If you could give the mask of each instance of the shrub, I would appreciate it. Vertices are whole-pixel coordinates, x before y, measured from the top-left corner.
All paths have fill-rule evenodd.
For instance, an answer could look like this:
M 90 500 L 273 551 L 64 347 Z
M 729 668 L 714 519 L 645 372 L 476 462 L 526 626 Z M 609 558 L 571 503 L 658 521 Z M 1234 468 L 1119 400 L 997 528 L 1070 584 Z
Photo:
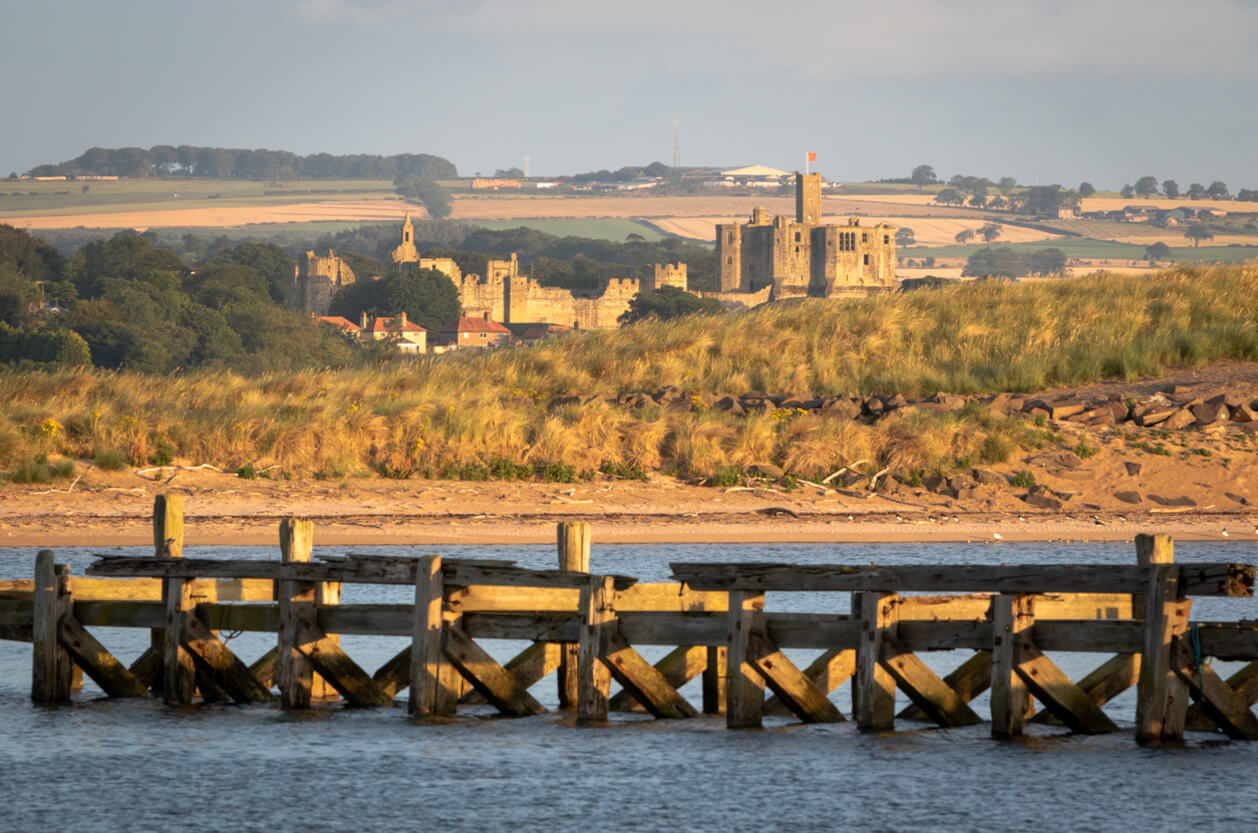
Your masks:
M 1024 469 L 1016 473 L 1012 480 L 1012 485 L 1018 488 L 1030 489 L 1036 487 L 1036 481 L 1032 472 Z
M 94 465 L 101 470 L 110 471 L 116 471 L 126 468 L 128 461 L 126 455 L 121 449 L 113 448 L 95 450 L 92 457 Z

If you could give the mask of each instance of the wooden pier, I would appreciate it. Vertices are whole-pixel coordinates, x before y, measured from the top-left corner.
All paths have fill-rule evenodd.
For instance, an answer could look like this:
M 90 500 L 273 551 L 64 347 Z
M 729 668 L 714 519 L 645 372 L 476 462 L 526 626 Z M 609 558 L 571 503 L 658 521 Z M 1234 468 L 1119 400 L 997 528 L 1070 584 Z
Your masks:
M 79 669 L 111 697 L 162 697 L 166 703 L 275 701 L 286 710 L 337 700 L 354 707 L 391 707 L 405 688 L 407 712 L 418 720 L 446 719 L 463 703 L 488 703 L 507 716 L 545 712 L 528 688 L 555 671 L 560 709 L 575 709 L 578 724 L 601 724 L 613 710 L 644 711 L 663 720 L 724 713 L 729 728 L 760 727 L 764 715 L 792 715 L 805 723 L 848 720 L 828 695 L 850 681 L 855 722 L 864 730 L 891 730 L 898 718 L 952 727 L 984 722 L 969 704 L 990 687 L 992 736 L 1019 736 L 1027 723 L 1057 724 L 1082 734 L 1115 731 L 1103 705 L 1134 685 L 1137 690 L 1136 737 L 1145 744 L 1181 739 L 1186 729 L 1221 732 L 1231 738 L 1258 741 L 1258 620 L 1211 622 L 1191 620 L 1192 599 L 1205 596 L 1253 597 L 1255 567 L 1230 563 L 1176 563 L 1168 536 L 1138 535 L 1131 565 L 1017 565 L 866 566 L 763 563 L 673 563 L 673 583 L 645 583 L 628 576 L 589 574 L 590 525 L 558 524 L 558 570 L 531 570 L 503 561 L 351 555 L 312 559 L 313 523 L 289 518 L 279 524 L 279 561 L 201 559 L 184 557 L 182 497 L 158 496 L 154 512 L 153 557 L 102 556 L 79 578 L 45 549 L 36 556 L 34 581 L 0 582 L 0 638 L 33 642 L 32 699 L 49 703 L 67 701 Z M 370 674 L 341 649 L 341 634 L 406 636 L 410 645 Z M 772 612 L 765 607 L 765 592 L 851 593 L 849 614 Z M 151 646 L 128 668 L 91 634 L 99 626 L 149 629 Z M 413 586 L 414 604 L 341 604 L 341 588 L 346 582 Z M 276 647 L 249 663 L 234 654 L 218 631 L 275 633 Z M 1114 655 L 1076 683 L 1045 652 L 1088 652 Z M 924 651 L 973 651 L 958 668 L 941 679 L 919 658 Z M 513 660 L 501 665 L 478 644 L 479 639 L 519 640 L 528 644 Z M 1226 681 L 1211 668 L 1211 658 L 1248 663 Z M 696 708 L 677 689 L 701 676 L 703 701 Z M 784 653 L 794 648 L 823 652 L 802 670 Z M 636 649 L 646 645 L 674 648 L 652 665 Z M 913 705 L 896 715 L 897 688 Z M 622 689 L 610 697 L 612 678 Z

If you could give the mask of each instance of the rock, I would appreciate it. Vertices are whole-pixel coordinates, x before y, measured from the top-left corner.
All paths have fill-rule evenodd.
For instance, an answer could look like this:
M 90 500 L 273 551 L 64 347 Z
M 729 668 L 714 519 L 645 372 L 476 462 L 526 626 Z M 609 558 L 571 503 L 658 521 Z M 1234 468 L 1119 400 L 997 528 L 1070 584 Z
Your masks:
M 1089 481 L 1095 479 L 1095 472 L 1090 469 L 1078 468 L 1080 469 L 1063 469 L 1049 470 L 1047 473 L 1054 477 L 1078 482 L 1083 481 Z
M 949 477 L 947 481 L 948 488 L 957 493 L 959 498 L 961 490 L 973 490 L 978 484 L 973 478 L 966 474 L 960 474 Z
M 1217 422 L 1230 420 L 1230 413 L 1225 403 L 1221 399 L 1217 401 L 1213 400 L 1196 405 L 1189 410 L 1198 425 L 1208 425 Z
M 783 399 L 778 403 L 778 407 L 784 409 L 792 409 L 809 410 L 805 407 L 807 400 L 794 396 L 790 396 Z
M 1115 423 L 1115 418 L 1110 408 L 1106 405 L 1081 412 L 1069 418 L 1073 422 L 1077 422 L 1090 425 L 1111 425 Z
M 1163 421 L 1159 423 L 1159 427 L 1171 430 L 1177 430 L 1189 427 L 1195 423 L 1196 419 L 1189 408 L 1180 409 Z
M 1124 461 L 1124 465 L 1127 473 L 1130 476 L 1138 476 L 1142 471 L 1142 464 L 1137 462 L 1129 461 Z
M 664 405 L 687 397 L 679 387 L 671 386 L 665 386 L 655 393 L 654 398 L 659 404 Z
M 1141 501 L 1141 496 L 1138 491 L 1130 490 L 1123 490 L 1112 493 L 1115 499 L 1128 504 L 1139 504 Z
M 757 463 L 747 467 L 744 472 L 751 476 L 766 477 L 776 479 L 781 479 L 784 475 L 784 470 L 780 467 L 774 464 L 768 463 Z
M 1109 402 L 1107 406 L 1116 422 L 1126 421 L 1130 416 L 1130 411 L 1125 402 L 1116 400 Z
M 970 471 L 971 476 L 977 483 L 984 484 L 1005 485 L 1008 481 L 1006 477 L 994 471 L 976 468 Z
M 1062 501 L 1050 493 L 1032 491 L 1026 495 L 1023 499 L 1029 505 L 1045 509 L 1058 510 L 1063 507 Z
M 944 477 L 936 475 L 930 475 L 922 478 L 922 488 L 933 493 L 945 493 L 948 488 L 947 480 Z
M 1030 458 L 1028 462 L 1046 469 L 1056 467 L 1064 469 L 1075 469 L 1082 466 L 1083 461 L 1077 454 L 1068 450 L 1043 453 Z
M 842 418 L 854 419 L 860 416 L 862 409 L 860 403 L 844 397 L 835 397 L 827 399 L 821 410 L 824 414 Z
M 874 417 L 880 416 L 885 411 L 885 406 L 882 398 L 875 396 L 871 396 L 864 401 L 863 406 L 863 412 Z
M 1198 504 L 1189 497 L 1183 496 L 1170 498 L 1149 493 L 1148 498 L 1152 501 L 1166 507 L 1194 507 Z
M 800 406 L 803 410 L 813 411 L 821 409 L 827 400 L 823 398 L 813 398 L 804 400 Z
M 937 392 L 926 400 L 930 403 L 943 406 L 948 410 L 959 410 L 965 407 L 967 401 L 966 397 L 956 394 L 941 392 Z
M 1250 500 L 1245 496 L 1230 492 L 1225 491 L 1224 494 L 1227 498 L 1241 505 L 1250 505 Z
M 1056 420 L 1063 420 L 1087 410 L 1087 406 L 1084 402 L 1077 400 L 1064 400 L 1059 402 L 1050 403 L 1048 407 L 1050 418 Z
M 1150 406 L 1139 406 L 1134 413 L 1134 420 L 1139 426 L 1150 427 L 1162 423 L 1178 412 L 1177 408 L 1169 406 L 1154 407 Z
M 713 408 L 716 410 L 738 416 L 744 415 L 745 412 L 739 401 L 730 396 L 725 396 L 714 403 Z
M 1245 404 L 1240 404 L 1231 408 L 1229 416 L 1230 420 L 1234 422 L 1247 423 L 1258 421 L 1258 411 Z
M 891 410 L 907 406 L 909 403 L 903 394 L 898 393 L 893 396 L 882 398 L 883 404 L 885 410 Z

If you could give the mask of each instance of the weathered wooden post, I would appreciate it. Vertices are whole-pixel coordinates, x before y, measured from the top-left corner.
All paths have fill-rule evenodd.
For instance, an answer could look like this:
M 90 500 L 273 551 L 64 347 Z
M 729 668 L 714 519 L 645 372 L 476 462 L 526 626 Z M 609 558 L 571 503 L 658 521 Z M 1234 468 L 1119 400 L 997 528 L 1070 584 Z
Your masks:
M 161 637 L 158 649 L 161 657 L 163 698 L 166 703 L 178 705 L 191 703 L 195 692 L 195 668 L 191 654 L 182 647 L 183 629 L 183 615 L 193 612 L 192 588 L 193 580 L 189 578 L 168 578 L 163 581 L 162 594 L 166 612 L 166 628 L 160 632 Z M 155 555 L 159 558 L 179 558 L 183 557 L 184 531 L 184 501 L 182 495 L 157 495 L 154 504 L 153 526 Z
M 896 636 L 898 627 L 897 606 L 898 594 L 865 591 L 860 594 L 860 615 L 861 629 L 858 642 L 856 675 L 854 689 L 855 715 L 859 728 L 881 730 L 894 728 L 896 682 L 880 663 L 884 635 Z
M 729 592 L 727 620 L 726 720 L 727 728 L 756 728 L 762 725 L 764 698 L 764 679 L 754 666 L 752 632 L 763 628 L 764 593 L 733 590 Z
M 1188 687 L 1172 670 L 1172 648 L 1175 640 L 1184 636 L 1187 631 L 1192 602 L 1179 594 L 1179 572 L 1174 562 L 1173 542 L 1169 535 L 1136 535 L 1137 556 L 1141 565 L 1149 567 L 1149 590 L 1145 598 L 1145 614 L 1144 635 L 1137 692 L 1137 740 L 1143 742 L 1181 739 L 1185 728 L 1188 702 Z
M 590 568 L 591 527 L 589 523 L 564 521 L 557 524 L 557 539 L 558 567 L 562 570 L 588 573 Z M 562 642 L 560 661 L 557 675 L 559 709 L 568 710 L 575 708 L 578 702 L 578 664 L 579 648 L 577 643 Z
M 706 665 L 702 674 L 702 694 L 703 700 L 702 709 L 705 714 L 725 714 L 727 707 L 726 697 L 728 684 L 727 680 L 728 662 L 727 654 L 728 650 L 726 646 L 706 646 Z
M 449 687 L 451 675 L 449 661 L 443 657 L 443 611 L 444 587 L 441 555 L 429 555 L 420 559 L 417 565 L 413 631 L 412 640 L 408 712 L 417 716 L 455 714 L 457 705 L 458 692 Z
M 993 737 L 1004 738 L 1022 735 L 1031 700 L 1029 690 L 1017 671 L 1017 666 L 1022 660 L 1020 647 L 1023 636 L 1033 625 L 1032 597 L 1028 594 L 999 594 L 993 598 L 993 643 L 991 665 L 991 708 Z
M 36 702 L 52 703 L 69 701 L 72 689 L 74 664 L 70 654 L 59 640 L 60 622 L 63 616 L 71 612 L 72 606 L 68 565 L 54 565 L 54 552 L 42 549 L 37 555 L 35 563 L 33 603 L 33 649 L 31 698 Z
M 315 583 L 315 608 L 339 605 L 342 593 L 343 583 L 338 581 L 324 581 Z M 312 680 L 312 699 L 316 700 L 339 699 L 340 695 L 332 685 L 315 671 Z M 339 635 L 333 634 L 327 634 L 327 638 L 335 645 L 340 645 Z
M 283 580 L 277 583 L 280 618 L 278 633 L 276 679 L 281 692 L 281 706 L 286 709 L 309 708 L 311 701 L 314 670 L 310 662 L 298 648 L 303 622 L 315 625 L 315 582 Z M 310 562 L 313 537 L 313 522 L 307 519 L 287 518 L 281 521 L 279 529 L 282 560 L 285 564 Z
M 608 714 L 608 703 L 611 675 L 601 658 L 605 646 L 604 627 L 614 620 L 615 585 L 613 576 L 592 576 L 580 590 L 580 604 L 581 628 L 578 649 L 578 694 L 577 703 L 578 723 L 582 724 L 606 722 Z

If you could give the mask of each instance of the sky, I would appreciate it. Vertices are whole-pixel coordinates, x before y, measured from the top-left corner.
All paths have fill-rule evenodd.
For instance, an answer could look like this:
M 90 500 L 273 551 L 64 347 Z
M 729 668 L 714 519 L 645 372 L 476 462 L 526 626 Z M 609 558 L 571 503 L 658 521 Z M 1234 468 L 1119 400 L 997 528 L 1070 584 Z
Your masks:
M 199 145 L 279 149 L 301 153 L 433 153 L 453 161 L 464 176 L 524 165 L 543 176 L 673 161 L 673 121 L 678 121 L 682 165 L 803 167 L 806 151 L 818 154 L 814 169 L 837 181 L 905 177 L 918 164 L 931 164 L 939 175 L 1014 176 L 1020 183 L 1117 188 L 1142 176 L 1258 189 L 1258 106 L 1258 0 L 884 0 L 851 4 L 845 0 L 641 0 L 611 4 L 574 0 L 113 0 L 0 0 L 5 36 L 0 61 L 0 175 L 75 157 L 91 146 Z

